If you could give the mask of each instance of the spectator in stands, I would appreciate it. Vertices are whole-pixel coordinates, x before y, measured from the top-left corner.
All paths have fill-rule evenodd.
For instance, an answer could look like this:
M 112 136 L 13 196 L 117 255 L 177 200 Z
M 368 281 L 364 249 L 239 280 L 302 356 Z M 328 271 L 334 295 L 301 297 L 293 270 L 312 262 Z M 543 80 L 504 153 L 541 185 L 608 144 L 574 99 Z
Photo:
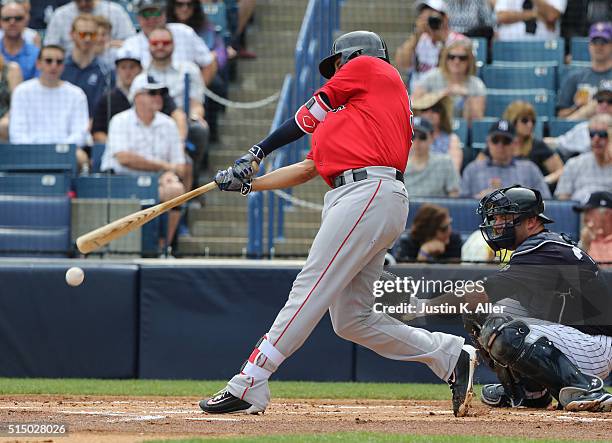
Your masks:
M 175 49 L 172 33 L 167 27 L 161 27 L 152 31 L 149 35 L 149 48 L 151 55 L 151 64 L 140 76 L 148 76 L 167 87 L 170 95 L 178 107 L 188 113 L 188 132 L 185 136 L 192 147 L 188 152 L 193 161 L 194 172 L 193 177 L 197 179 L 202 161 L 206 152 L 209 134 L 208 125 L 204 117 L 205 113 L 203 104 L 204 92 L 204 87 L 198 66 L 191 62 L 185 61 L 174 61 L 172 56 Z M 186 81 L 188 88 L 188 104 L 186 100 Z
M 571 129 L 565 133 L 557 137 L 548 137 L 544 139 L 547 144 L 560 152 L 565 156 L 570 156 L 577 153 L 584 153 L 589 151 L 591 141 L 589 133 L 589 122 L 585 121 L 577 124 Z M 606 114 L 612 116 L 612 83 L 611 85 L 600 88 L 593 98 L 596 103 L 596 110 L 595 115 Z
M 551 149 L 541 140 L 534 137 L 534 130 L 537 118 L 534 107 L 529 103 L 520 100 L 512 103 L 506 108 L 502 118 L 513 124 L 516 130 L 517 140 L 515 151 L 515 158 L 522 159 L 527 159 L 536 164 L 544 176 L 545 180 L 549 185 L 557 183 L 563 169 L 563 163 L 560 156 Z
M 238 51 L 239 58 L 252 59 L 257 56 L 254 52 L 247 50 L 246 43 L 246 32 L 247 26 L 254 14 L 256 4 L 256 0 L 238 0 L 238 20 L 237 27 L 232 37 L 231 47 L 236 51 Z M 207 1 L 211 0 L 204 0 Z
M 577 205 L 572 208 L 576 211 L 582 213 L 582 226 L 580 238 L 580 246 L 595 260 L 599 262 L 607 262 L 612 263 L 612 192 L 603 192 L 593 192 L 586 203 L 582 205 Z
M 459 193 L 459 182 L 460 178 L 449 156 L 445 154 L 430 153 L 430 149 L 433 141 L 433 126 L 425 117 L 415 116 L 413 120 L 413 141 L 404 177 L 406 187 L 411 197 L 457 197 Z
M 591 141 L 591 151 L 570 159 L 565 166 L 556 188 L 555 195 L 560 199 L 570 199 L 578 201 L 586 201 L 589 195 L 598 191 L 605 191 L 612 192 L 612 145 L 611 141 L 612 127 L 612 117 L 607 114 L 594 116 L 589 122 L 589 130 Z
M 95 106 L 105 91 L 110 86 L 112 78 L 111 72 L 106 71 L 100 64 L 96 57 L 96 43 L 98 36 L 98 26 L 96 21 L 91 14 L 82 14 L 76 17 L 72 25 L 71 37 L 74 43 L 72 53 L 66 58 L 65 67 L 61 78 L 81 88 L 86 94 L 88 102 L 89 115 L 93 115 Z
M 2 37 L 0 43 L 0 49 L 5 60 L 16 62 L 19 64 L 24 80 L 28 80 L 37 76 L 36 63 L 39 49 L 37 45 L 28 41 L 26 37 L 26 25 L 28 17 L 25 6 L 19 3 L 11 2 L 3 5 L 0 14 L 0 19 L 2 30 Z
M 95 47 L 94 51 L 98 61 L 104 70 L 109 71 L 113 71 L 115 68 L 116 51 L 122 46 L 122 43 L 117 41 L 112 40 L 112 23 L 105 16 L 97 15 L 99 16 L 94 16 L 98 29 L 97 28 L 98 36 L 95 43 Z
M 217 67 L 215 56 L 197 34 L 188 26 L 181 23 L 170 23 L 166 25 L 172 34 L 174 43 L 173 61 L 190 61 L 201 67 L 202 77 L 206 85 L 210 84 L 216 75 Z M 124 47 L 140 57 L 143 67 L 147 68 L 151 60 L 149 49 L 149 35 L 155 29 L 161 26 L 166 26 L 165 2 L 161 0 L 137 0 L 135 6 L 138 12 L 137 20 L 142 31 L 126 40 Z
M 567 0 L 497 0 L 495 4 L 495 10 L 498 26 L 497 37 L 500 41 L 531 40 L 546 40 L 555 39 L 560 36 L 560 19 L 567 6 Z
M 493 28 L 495 25 L 495 17 L 488 1 L 484 0 L 446 0 L 448 8 L 449 23 L 451 30 L 465 35 L 469 37 L 483 37 L 489 40 L 493 38 Z
M 22 81 L 22 75 L 18 64 L 14 62 L 4 60 L 1 54 L 0 57 L 0 141 L 4 142 L 8 142 L 9 116 L 9 111 L 10 107 L 11 95 L 14 90 Z
M 11 111 L 9 130 L 10 142 L 17 144 L 35 144 L 58 143 L 74 144 L 78 147 L 77 158 L 80 167 L 88 162 L 87 154 L 80 148 L 88 145 L 88 129 L 89 125 L 87 99 L 84 92 L 79 88 L 60 79 L 64 68 L 65 50 L 59 46 L 51 45 L 42 47 L 37 60 L 37 69 L 41 72 L 39 77 L 24 82 L 15 88 L 11 100 Z
M 422 262 L 460 262 L 462 242 L 460 235 L 452 231 L 452 220 L 446 208 L 433 204 L 423 204 L 417 211 L 411 229 L 402 233 L 398 241 L 399 246 L 396 255 L 397 262 L 415 261 Z
M 418 0 L 415 5 L 417 16 L 414 33 L 398 48 L 395 54 L 395 64 L 402 71 L 410 71 L 410 80 L 409 85 L 411 90 L 424 73 L 438 66 L 440 52 L 443 46 L 455 40 L 466 37 L 449 29 L 448 6 L 444 0 Z
M 112 39 L 118 41 L 122 41 L 135 34 L 135 29 L 129 16 L 123 7 L 116 3 L 104 0 L 74 0 L 67 4 L 56 9 L 53 13 L 45 34 L 45 45 L 54 44 L 64 47 L 69 52 L 72 50 L 73 42 L 71 35 L 72 24 L 77 16 L 81 14 L 101 15 L 106 17 L 112 22 Z
M 156 83 L 150 83 L 146 77 L 141 77 L 137 80 L 134 80 L 130 89 L 130 100 L 133 104 L 132 108 L 116 115 L 111 119 L 107 143 L 102 159 L 101 170 L 121 174 L 136 174 L 144 172 L 152 173 L 157 172 L 161 174 L 159 180 L 159 195 L 162 202 L 178 196 L 185 192 L 185 187 L 181 181 L 189 179 L 190 171 L 185 161 L 185 157 L 176 124 L 171 118 L 160 112 L 163 102 L 162 97 L 163 85 Z M 180 219 L 180 211 L 169 211 L 167 237 L 160 240 L 160 245 L 171 244 Z
M 509 121 L 500 120 L 492 124 L 487 139 L 487 150 L 485 158 L 478 158 L 467 165 L 463 172 L 460 188 L 461 197 L 481 198 L 497 189 L 517 184 L 539 190 L 544 198 L 551 198 L 551 194 L 542 174 L 534 163 L 528 160 L 514 158 L 515 142 L 515 129 Z
M 448 154 L 452 160 L 456 170 L 460 172 L 463 160 L 463 153 L 460 141 L 457 135 L 452 132 L 452 101 L 443 90 L 441 92 L 425 94 L 417 99 L 413 100 L 412 107 L 416 114 L 424 117 L 431 122 L 434 128 L 434 139 L 431 148 L 431 153 Z
M 16 25 L 23 25 L 18 27 L 22 28 L 21 36 L 24 41 L 37 47 L 40 48 L 41 44 L 41 39 L 39 34 L 36 30 L 29 27 L 28 26 L 30 19 L 30 4 L 29 0 L 3 0 L 1 3 L 2 6 L 7 6 L 13 4 L 20 5 L 23 9 L 18 9 L 18 14 L 20 14 L 22 10 L 24 13 L 24 18 Z M 4 27 L 0 31 L 0 41 L 4 36 Z M 16 11 L 12 8 L 11 13 L 6 15 L 19 17 L 21 15 L 13 15 L 12 13 Z
M 486 93 L 486 88 L 482 80 L 476 76 L 476 67 L 475 58 L 473 54 L 471 41 L 467 39 L 461 39 L 448 44 L 442 51 L 440 57 L 440 66 L 430 70 L 422 76 L 420 80 L 416 83 L 412 98 L 416 99 L 428 93 L 444 91 L 453 101 L 454 118 L 464 118 L 470 123 L 473 119 L 479 119 L 484 116 Z
M 596 105 L 591 96 L 600 88 L 607 86 L 607 89 L 612 89 L 612 22 L 600 22 L 591 26 L 589 33 L 589 51 L 591 58 L 591 67 L 577 70 L 571 74 L 561 85 L 558 101 L 558 116 L 563 118 L 576 119 L 584 119 L 593 116 Z

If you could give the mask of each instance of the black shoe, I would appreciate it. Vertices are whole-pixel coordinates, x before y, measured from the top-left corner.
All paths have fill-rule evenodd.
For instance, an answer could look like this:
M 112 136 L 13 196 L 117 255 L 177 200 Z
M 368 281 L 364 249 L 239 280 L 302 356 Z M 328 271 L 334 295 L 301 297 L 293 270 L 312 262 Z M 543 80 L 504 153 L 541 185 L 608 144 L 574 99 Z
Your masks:
M 448 381 L 452 392 L 453 413 L 457 417 L 462 417 L 467 415 L 473 395 L 473 379 L 475 368 L 477 364 L 476 349 L 472 346 L 468 345 L 464 345 L 456 365 Z
M 512 400 L 510 396 L 506 392 L 504 388 L 501 384 L 487 384 L 482 387 L 481 396 L 481 401 L 491 407 L 517 407 L 521 406 L 531 408 L 535 408 L 544 409 L 548 407 L 552 401 L 552 397 L 547 391 L 543 396 L 536 398 L 524 398 L 517 402 Z
M 230 393 L 227 389 L 223 389 L 216 394 L 211 398 L 199 401 L 200 408 L 205 412 L 212 414 L 244 413 L 251 414 L 256 414 L 264 411 L 253 406 L 249 403 L 236 397 Z

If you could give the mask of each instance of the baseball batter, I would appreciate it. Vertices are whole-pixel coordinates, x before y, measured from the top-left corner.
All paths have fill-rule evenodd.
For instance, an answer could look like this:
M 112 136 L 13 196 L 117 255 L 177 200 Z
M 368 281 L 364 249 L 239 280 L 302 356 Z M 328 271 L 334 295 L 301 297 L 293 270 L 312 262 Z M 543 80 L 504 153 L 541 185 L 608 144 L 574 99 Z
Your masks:
M 215 179 L 221 190 L 248 192 L 285 188 L 302 184 L 319 175 L 333 188 L 325 195 L 322 222 L 304 266 L 295 281 L 286 303 L 279 313 L 270 329 L 259 341 L 238 374 L 215 397 L 200 401 L 200 407 L 208 413 L 263 412 L 270 402 L 268 380 L 284 361 L 300 347 L 328 309 L 334 329 L 339 336 L 369 348 L 388 358 L 426 363 L 437 376 L 451 385 L 454 415 L 465 415 L 472 395 L 472 382 L 476 359 L 475 349 L 456 336 L 409 327 L 387 315 L 373 312 L 373 285 L 382 273 L 385 253 L 404 229 L 408 212 L 408 199 L 402 176 L 411 144 L 411 112 L 407 92 L 398 72 L 390 64 L 385 43 L 376 33 L 356 31 L 341 36 L 334 42 L 330 56 L 320 62 L 319 71 L 329 81 L 288 120 L 226 170 L 218 172 Z M 311 150 L 303 161 L 277 170 L 255 179 L 253 162 L 258 163 L 270 152 L 307 134 L 313 134 Z

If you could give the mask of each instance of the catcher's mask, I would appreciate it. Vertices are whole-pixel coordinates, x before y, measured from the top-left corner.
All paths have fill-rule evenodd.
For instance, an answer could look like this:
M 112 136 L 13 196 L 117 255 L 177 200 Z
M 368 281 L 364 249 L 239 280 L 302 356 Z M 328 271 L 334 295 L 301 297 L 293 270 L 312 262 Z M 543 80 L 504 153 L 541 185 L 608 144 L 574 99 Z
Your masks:
M 544 204 L 541 194 L 538 190 L 523 187 L 519 185 L 495 190 L 480 201 L 477 212 L 482 218 L 482 222 L 479 226 L 482 235 L 489 246 L 496 252 L 505 249 L 513 250 L 516 246 L 516 233 L 515 228 L 520 225 L 522 221 L 530 217 L 537 217 L 544 223 L 554 223 L 551 219 L 544 215 Z
M 329 79 L 335 74 L 335 62 L 339 57 L 341 60 L 341 65 L 343 65 L 351 59 L 360 55 L 366 55 L 381 58 L 389 63 L 389 57 L 387 47 L 384 41 L 378 34 L 368 31 L 354 31 L 345 34 L 337 38 L 333 43 L 330 55 L 322 60 L 319 65 L 319 70 L 322 76 Z

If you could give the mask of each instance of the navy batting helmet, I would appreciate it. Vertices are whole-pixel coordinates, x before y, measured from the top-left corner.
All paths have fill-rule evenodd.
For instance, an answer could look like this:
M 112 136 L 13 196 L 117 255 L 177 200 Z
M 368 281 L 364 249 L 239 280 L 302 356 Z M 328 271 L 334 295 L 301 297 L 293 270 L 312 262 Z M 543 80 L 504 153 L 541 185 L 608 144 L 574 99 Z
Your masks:
M 366 55 L 380 58 L 389 62 L 388 50 L 384 41 L 380 36 L 373 32 L 367 31 L 354 31 L 345 34 L 337 38 L 332 45 L 331 55 L 321 61 L 319 65 L 319 70 L 322 76 L 328 79 L 334 75 L 335 71 L 335 62 L 341 56 L 341 65 L 343 65 L 351 59 L 360 55 Z
M 478 209 L 483 221 L 479 228 L 487 244 L 495 251 L 514 248 L 516 240 L 515 228 L 526 218 L 535 216 L 544 223 L 554 223 L 551 219 L 544 215 L 544 204 L 541 194 L 538 190 L 523 187 L 519 185 L 496 190 L 483 198 L 480 202 Z M 496 220 L 496 216 L 514 216 L 512 220 L 508 220 L 501 223 Z

